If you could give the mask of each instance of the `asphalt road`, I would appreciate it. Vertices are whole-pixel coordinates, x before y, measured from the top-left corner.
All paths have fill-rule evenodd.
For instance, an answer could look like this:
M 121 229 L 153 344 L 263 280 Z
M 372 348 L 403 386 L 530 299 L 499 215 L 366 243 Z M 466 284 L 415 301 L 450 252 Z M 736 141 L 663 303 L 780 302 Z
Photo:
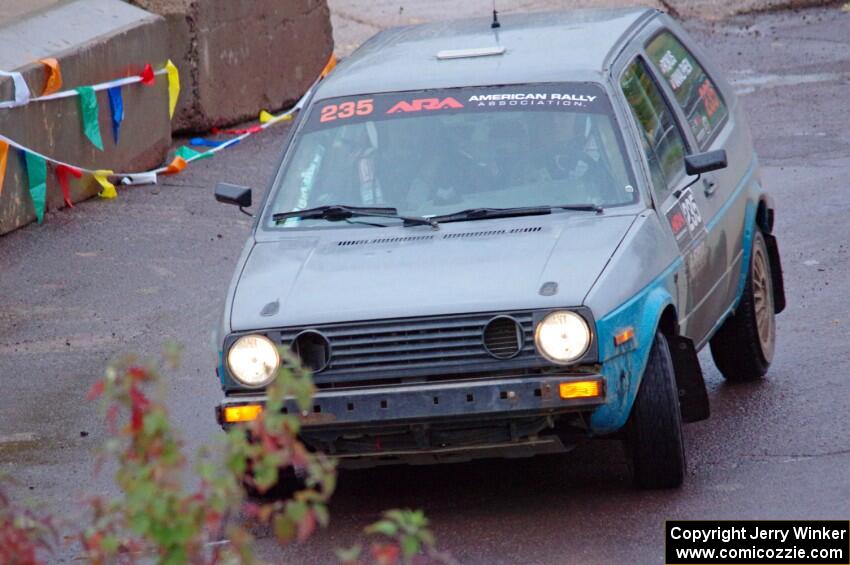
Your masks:
M 777 225 L 784 262 L 789 307 L 778 319 L 777 356 L 767 379 L 757 384 L 726 386 L 707 354 L 702 356 L 713 412 L 711 420 L 685 427 L 690 470 L 684 488 L 670 492 L 636 492 L 630 487 L 623 453 L 616 442 L 591 443 L 568 455 L 434 467 L 404 467 L 344 473 L 331 508 L 332 526 L 304 545 L 278 551 L 268 537 L 259 542 L 261 553 L 274 562 L 321 563 L 333 561 L 332 548 L 352 544 L 361 528 L 387 507 L 421 507 L 430 516 L 439 545 L 464 563 L 662 563 L 664 519 L 759 518 L 850 518 L 850 345 L 850 258 L 847 185 L 850 171 L 850 15 L 834 8 L 795 13 L 767 14 L 719 23 L 686 23 L 733 78 L 750 117 L 766 183 L 777 199 Z M 32 225 L 0 239 L 0 468 L 20 480 L 21 491 L 72 517 L 82 493 L 110 491 L 109 473 L 95 474 L 93 450 L 104 438 L 102 422 L 84 395 L 108 359 L 127 351 L 155 356 L 167 339 L 186 344 L 183 368 L 167 380 L 164 393 L 189 449 L 210 441 L 217 433 L 212 408 L 219 396 L 211 334 L 238 254 L 248 233 L 249 223 L 235 208 L 215 204 L 211 189 L 217 180 L 246 183 L 264 190 L 275 167 L 285 130 L 280 127 L 255 137 L 156 186 L 123 190 L 116 202 L 92 201 L 50 215 L 43 227 Z

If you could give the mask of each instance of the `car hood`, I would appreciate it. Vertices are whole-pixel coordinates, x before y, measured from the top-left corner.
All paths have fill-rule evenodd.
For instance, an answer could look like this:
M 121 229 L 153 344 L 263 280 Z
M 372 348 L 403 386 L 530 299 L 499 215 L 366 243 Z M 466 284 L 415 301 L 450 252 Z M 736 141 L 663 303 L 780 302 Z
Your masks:
M 402 317 L 580 305 L 633 222 L 634 215 L 597 215 L 561 213 L 548 216 L 443 224 L 438 231 L 426 227 L 343 230 L 324 230 L 314 235 L 303 232 L 271 241 L 258 241 L 247 258 L 235 290 L 230 318 L 232 331 Z M 542 284 L 557 282 L 555 293 L 541 292 Z

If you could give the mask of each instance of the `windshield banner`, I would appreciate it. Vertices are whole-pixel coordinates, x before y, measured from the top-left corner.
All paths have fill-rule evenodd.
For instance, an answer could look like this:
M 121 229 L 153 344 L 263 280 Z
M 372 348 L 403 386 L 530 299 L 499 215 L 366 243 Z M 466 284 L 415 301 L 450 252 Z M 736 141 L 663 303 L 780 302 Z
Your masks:
M 597 85 L 585 83 L 555 83 L 553 84 L 517 85 L 493 87 L 474 87 L 453 89 L 374 94 L 323 100 L 314 104 L 304 128 L 309 131 L 349 124 L 380 120 L 422 116 L 426 114 L 531 110 L 554 112 L 560 111 L 605 114 L 611 113 L 610 104 L 602 88 Z

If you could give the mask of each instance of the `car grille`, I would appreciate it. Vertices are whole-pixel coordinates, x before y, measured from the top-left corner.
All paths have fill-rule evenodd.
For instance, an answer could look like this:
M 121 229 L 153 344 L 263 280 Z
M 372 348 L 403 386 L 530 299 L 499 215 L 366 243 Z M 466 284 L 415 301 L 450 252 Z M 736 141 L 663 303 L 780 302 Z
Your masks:
M 524 341 L 524 330 L 521 324 L 513 318 L 506 316 L 499 316 L 488 322 L 484 329 L 483 336 L 483 343 L 488 352 L 493 356 L 500 359 L 509 359 L 521 352 Z
M 331 356 L 326 368 L 313 376 L 317 386 L 324 387 L 360 381 L 379 381 L 384 378 L 397 382 L 407 379 L 417 380 L 444 379 L 446 375 L 493 371 L 512 371 L 544 367 L 548 365 L 535 351 L 533 336 L 533 311 L 523 311 L 375 321 L 290 328 L 267 331 L 268 338 L 288 347 L 300 333 L 309 330 L 321 333 L 330 342 Z

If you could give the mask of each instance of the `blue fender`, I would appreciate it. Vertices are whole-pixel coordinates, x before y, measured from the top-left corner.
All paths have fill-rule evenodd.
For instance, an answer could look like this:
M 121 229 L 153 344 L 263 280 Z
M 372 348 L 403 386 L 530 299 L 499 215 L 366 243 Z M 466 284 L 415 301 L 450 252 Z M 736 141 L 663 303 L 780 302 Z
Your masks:
M 677 259 L 663 273 L 626 302 L 596 322 L 599 347 L 599 358 L 606 383 L 606 403 L 595 410 L 590 419 L 590 432 L 595 435 L 615 432 L 624 426 L 628 418 L 639 388 L 662 312 L 669 305 L 674 304 L 673 293 L 675 289 L 674 273 L 682 266 L 682 259 Z M 628 342 L 620 346 L 615 346 L 612 336 L 629 327 L 634 328 L 634 337 Z
M 746 203 L 745 218 L 745 222 L 742 246 L 743 250 L 742 262 L 739 277 L 735 300 L 732 307 L 732 312 L 736 309 L 742 297 L 748 276 L 753 244 L 754 233 L 756 229 L 756 218 L 757 206 L 755 202 L 751 200 Z

